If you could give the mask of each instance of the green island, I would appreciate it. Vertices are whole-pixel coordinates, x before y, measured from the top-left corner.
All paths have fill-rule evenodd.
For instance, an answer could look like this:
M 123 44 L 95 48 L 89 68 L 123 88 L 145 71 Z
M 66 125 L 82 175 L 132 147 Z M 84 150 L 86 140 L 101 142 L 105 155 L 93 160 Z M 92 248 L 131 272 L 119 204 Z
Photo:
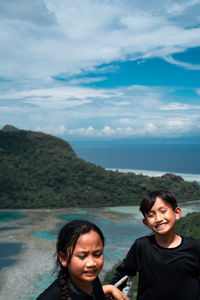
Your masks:
M 59 138 L 41 132 L 27 131 L 18 129 L 10 125 L 6 125 L 0 132 L 0 209 L 43 208 L 82 207 L 115 206 L 138 205 L 142 196 L 152 190 L 164 188 L 169 189 L 174 192 L 179 202 L 194 201 L 200 199 L 200 185 L 196 182 L 186 182 L 179 176 L 172 174 L 166 174 L 161 177 L 152 177 L 133 174 L 107 170 L 94 164 L 87 162 L 76 155 L 70 144 Z

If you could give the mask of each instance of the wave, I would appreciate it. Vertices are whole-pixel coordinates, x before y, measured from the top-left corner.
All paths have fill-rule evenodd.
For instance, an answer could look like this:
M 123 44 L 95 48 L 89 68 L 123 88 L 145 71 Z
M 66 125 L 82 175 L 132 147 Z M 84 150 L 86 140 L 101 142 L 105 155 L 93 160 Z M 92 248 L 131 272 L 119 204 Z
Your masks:
M 106 168 L 106 170 L 118 171 L 121 172 L 126 173 L 131 172 L 136 174 L 137 175 L 144 175 L 152 177 L 160 177 L 165 174 L 168 173 L 172 173 L 176 175 L 181 176 L 185 181 L 189 182 L 196 181 L 199 183 L 200 183 L 200 174 L 182 173 L 171 172 L 163 171 L 157 171 L 147 170 L 129 169 L 111 168 Z

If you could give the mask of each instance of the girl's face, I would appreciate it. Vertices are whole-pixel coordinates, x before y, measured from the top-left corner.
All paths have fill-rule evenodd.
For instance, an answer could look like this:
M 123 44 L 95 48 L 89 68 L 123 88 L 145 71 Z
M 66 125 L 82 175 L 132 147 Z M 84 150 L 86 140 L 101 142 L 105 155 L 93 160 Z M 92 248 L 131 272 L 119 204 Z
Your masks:
M 68 268 L 69 274 L 73 282 L 80 288 L 87 291 L 87 286 L 91 286 L 91 282 L 95 279 L 100 272 L 103 266 L 104 257 L 103 252 L 103 244 L 101 239 L 99 235 L 94 231 L 89 231 L 91 232 L 81 235 L 78 239 L 76 245 L 71 258 L 69 264 L 66 259 L 60 257 L 60 261 L 63 266 Z

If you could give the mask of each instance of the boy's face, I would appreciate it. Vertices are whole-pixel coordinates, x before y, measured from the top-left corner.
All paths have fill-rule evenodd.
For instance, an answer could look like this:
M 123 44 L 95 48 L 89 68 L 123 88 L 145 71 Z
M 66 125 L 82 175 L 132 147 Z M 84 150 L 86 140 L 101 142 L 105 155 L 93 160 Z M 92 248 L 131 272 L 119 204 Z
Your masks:
M 154 232 L 161 235 L 166 235 L 174 231 L 175 222 L 180 218 L 181 210 L 179 207 L 176 207 L 174 211 L 171 206 L 171 205 L 166 202 L 159 197 L 157 197 L 155 202 L 153 206 L 150 211 L 145 215 L 147 216 L 143 219 L 143 223 Z

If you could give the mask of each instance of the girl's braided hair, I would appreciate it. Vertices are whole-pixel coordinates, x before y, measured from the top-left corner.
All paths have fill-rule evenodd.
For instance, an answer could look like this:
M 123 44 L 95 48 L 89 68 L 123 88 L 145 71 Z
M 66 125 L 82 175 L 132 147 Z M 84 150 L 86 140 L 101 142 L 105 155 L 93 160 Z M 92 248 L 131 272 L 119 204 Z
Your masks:
M 57 240 L 55 258 L 56 256 L 55 269 L 59 269 L 58 276 L 58 282 L 60 287 L 61 293 L 61 299 L 64 300 L 71 300 L 69 287 L 68 282 L 69 273 L 68 272 L 68 267 L 63 267 L 59 259 L 60 255 L 64 255 L 68 263 L 70 262 L 72 255 L 76 245 L 76 243 L 79 237 L 83 234 L 89 233 L 91 231 L 95 231 L 100 237 L 104 246 L 104 244 L 105 239 L 101 231 L 98 227 L 98 226 L 93 223 L 86 220 L 76 219 L 69 222 L 61 228 Z

